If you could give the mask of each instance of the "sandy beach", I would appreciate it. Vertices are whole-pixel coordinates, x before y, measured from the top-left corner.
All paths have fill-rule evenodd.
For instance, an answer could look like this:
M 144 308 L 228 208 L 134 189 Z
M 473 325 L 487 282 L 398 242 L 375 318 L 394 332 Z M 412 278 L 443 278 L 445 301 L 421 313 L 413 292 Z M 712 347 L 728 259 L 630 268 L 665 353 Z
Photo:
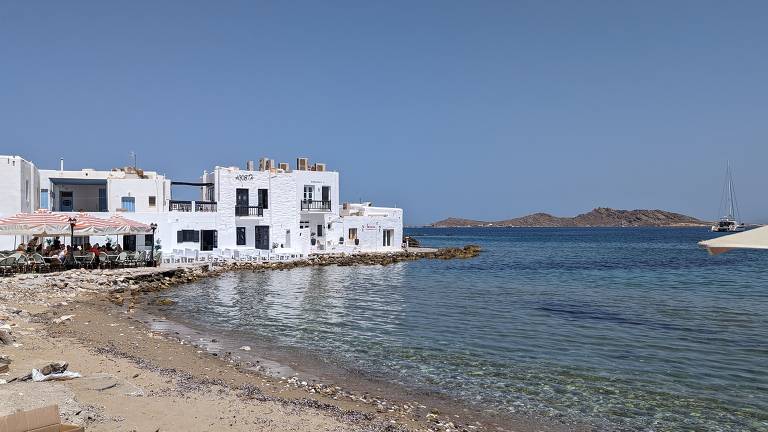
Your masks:
M 306 382 L 303 378 L 264 373 L 261 365 L 241 361 L 237 353 L 213 353 L 186 336 L 150 329 L 141 308 L 152 296 L 143 295 L 178 284 L 231 271 L 244 270 L 241 263 L 231 267 L 179 266 L 114 270 L 73 270 L 61 273 L 12 276 L 0 279 L 0 321 L 12 339 L 0 352 L 11 360 L 9 371 L 0 375 L 0 415 L 57 403 L 65 421 L 95 431 L 230 430 L 354 431 L 361 430 L 434 430 L 507 430 L 507 424 L 473 421 L 476 417 L 454 412 L 445 412 L 416 400 L 403 400 L 396 395 L 357 394 L 333 383 Z M 53 361 L 67 361 L 70 370 L 83 374 L 81 378 L 55 382 L 19 381 L 20 377 Z M 334 263 L 340 265 L 369 264 L 374 261 L 390 262 L 417 257 L 375 256 Z M 277 270 L 305 264 L 282 263 L 271 265 Z

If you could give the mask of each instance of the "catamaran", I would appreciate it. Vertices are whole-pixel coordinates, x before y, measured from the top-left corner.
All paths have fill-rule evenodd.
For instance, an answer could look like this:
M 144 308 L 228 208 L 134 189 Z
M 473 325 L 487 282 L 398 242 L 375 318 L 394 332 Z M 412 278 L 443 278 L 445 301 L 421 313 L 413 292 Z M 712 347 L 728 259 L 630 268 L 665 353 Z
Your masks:
M 712 232 L 739 232 L 745 230 L 745 225 L 738 221 L 739 217 L 739 213 L 733 184 L 732 171 L 729 163 L 727 166 L 725 183 L 721 200 L 720 210 L 720 214 L 727 212 L 726 216 L 722 216 L 711 228 Z

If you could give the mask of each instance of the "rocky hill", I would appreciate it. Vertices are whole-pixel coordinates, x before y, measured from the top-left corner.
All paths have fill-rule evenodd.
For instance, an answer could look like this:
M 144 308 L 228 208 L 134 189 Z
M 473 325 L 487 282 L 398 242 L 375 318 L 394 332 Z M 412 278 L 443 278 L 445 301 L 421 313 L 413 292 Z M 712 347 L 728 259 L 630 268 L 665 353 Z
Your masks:
M 661 210 L 620 210 L 600 207 L 574 217 L 559 217 L 544 213 L 536 213 L 516 218 L 497 221 L 482 221 L 458 218 L 449 218 L 433 223 L 430 227 L 640 227 L 702 226 L 708 225 L 710 223 L 690 216 Z

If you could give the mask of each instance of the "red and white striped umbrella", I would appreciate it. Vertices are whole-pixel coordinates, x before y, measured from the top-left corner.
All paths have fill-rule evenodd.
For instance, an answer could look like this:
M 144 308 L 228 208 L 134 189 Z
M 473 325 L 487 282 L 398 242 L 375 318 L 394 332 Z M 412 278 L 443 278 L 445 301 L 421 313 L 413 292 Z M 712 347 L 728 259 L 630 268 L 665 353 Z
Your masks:
M 75 231 L 81 235 L 112 235 L 129 233 L 127 228 L 117 224 L 110 219 L 97 217 L 86 213 L 80 213 L 75 217 L 77 220 L 75 227 Z
M 63 213 L 53 213 L 47 210 L 38 210 L 33 213 L 20 213 L 7 218 L 0 219 L 0 235 L 16 235 L 47 236 L 70 235 L 72 231 L 70 224 L 70 217 L 74 219 L 74 236 L 140 234 L 151 233 L 151 226 L 119 216 L 114 216 L 110 218 L 101 218 L 85 213 L 75 215 Z
M 126 218 L 121 215 L 115 215 L 111 217 L 108 220 L 116 226 L 127 229 L 126 234 L 148 234 L 153 232 L 150 225 L 146 224 Z
M 46 210 L 39 210 L 32 213 L 19 213 L 13 216 L 0 219 L 0 234 L 11 235 L 30 235 L 37 236 L 64 235 L 70 233 L 70 229 L 69 216 L 59 213 L 52 213 Z

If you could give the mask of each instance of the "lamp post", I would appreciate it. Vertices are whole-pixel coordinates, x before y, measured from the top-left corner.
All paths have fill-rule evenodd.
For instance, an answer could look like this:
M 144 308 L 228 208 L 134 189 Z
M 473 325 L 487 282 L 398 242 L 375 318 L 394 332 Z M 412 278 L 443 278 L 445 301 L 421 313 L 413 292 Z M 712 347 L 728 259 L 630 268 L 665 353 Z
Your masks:
M 155 240 L 155 232 L 157 228 L 157 224 L 153 222 L 153 223 L 149 224 L 152 231 L 152 248 L 150 252 L 151 254 L 151 266 L 154 267 L 156 266 L 155 259 L 154 248 Z
M 74 248 L 74 228 L 78 220 L 74 217 L 69 217 L 68 220 L 70 226 L 71 236 L 71 244 L 73 250 Z

